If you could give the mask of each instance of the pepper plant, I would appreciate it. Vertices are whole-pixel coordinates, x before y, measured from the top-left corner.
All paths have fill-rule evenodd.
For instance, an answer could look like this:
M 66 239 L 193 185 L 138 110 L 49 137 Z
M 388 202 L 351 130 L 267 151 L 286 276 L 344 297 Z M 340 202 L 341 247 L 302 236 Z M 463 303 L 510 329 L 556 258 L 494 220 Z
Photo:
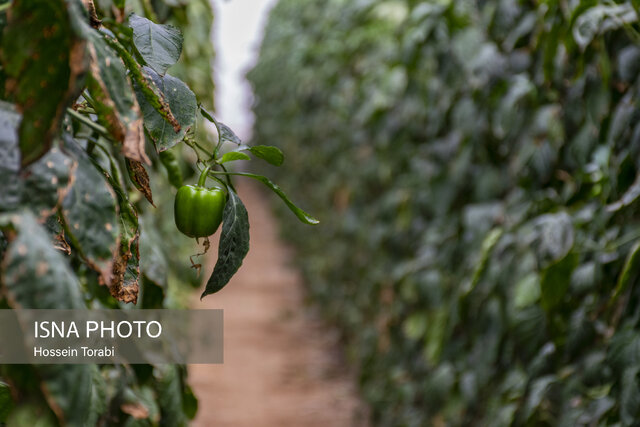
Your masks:
M 296 206 L 267 177 L 228 170 L 230 162 L 249 159 L 249 153 L 272 164 L 281 165 L 284 156 L 279 149 L 263 145 L 247 146 L 226 126 L 205 109 L 211 105 L 210 66 L 199 59 L 209 46 L 210 7 L 206 1 L 182 2 L 104 0 L 95 3 L 90 0 L 0 0 L 0 231 L 0 307 L 5 308 L 60 309 L 77 308 L 120 308 L 131 302 L 141 308 L 175 307 L 176 292 L 168 280 L 180 281 L 189 266 L 188 248 L 178 229 L 193 237 L 208 237 L 222 221 L 218 260 L 202 296 L 220 291 L 239 268 L 249 248 L 248 214 L 233 185 L 232 176 L 246 176 L 261 181 L 274 191 L 301 220 L 311 225 L 318 222 Z M 91 425 L 137 425 L 142 418 L 145 425 L 182 425 L 195 414 L 196 402 L 186 382 L 186 369 L 178 366 L 24 366 L 0 366 L 0 421 L 26 426 L 35 414 L 46 424 Z M 194 164 L 201 171 L 198 186 L 191 189 L 211 197 L 197 204 L 188 186 L 183 187 L 183 175 L 192 173 Z M 203 29 L 199 42 L 187 47 L 184 40 L 196 40 L 189 20 L 196 20 L 194 28 Z M 201 122 L 210 120 L 218 131 L 215 139 L 202 130 Z M 188 23 L 184 33 L 178 27 L 161 22 Z M 180 188 L 175 203 L 169 186 Z M 169 73 L 173 66 L 188 83 Z M 185 253 L 176 263 L 168 254 Z

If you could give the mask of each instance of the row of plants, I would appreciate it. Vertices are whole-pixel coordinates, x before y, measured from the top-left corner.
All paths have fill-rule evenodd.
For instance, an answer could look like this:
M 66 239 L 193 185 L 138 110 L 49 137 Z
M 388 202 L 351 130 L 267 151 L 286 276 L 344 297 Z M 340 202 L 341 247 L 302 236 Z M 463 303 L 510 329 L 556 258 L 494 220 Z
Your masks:
M 640 287 L 640 221 L 637 213 L 640 193 L 639 22 L 640 5 L 637 1 L 397 0 L 280 0 L 270 15 L 258 63 L 248 76 L 255 90 L 255 141 L 274 143 L 288 153 L 289 163 L 276 175 L 304 205 L 324 219 L 322 228 L 306 233 L 287 224 L 282 233 L 295 245 L 311 298 L 343 332 L 350 359 L 357 365 L 362 393 L 376 425 L 554 426 L 597 425 L 635 425 L 640 417 Z

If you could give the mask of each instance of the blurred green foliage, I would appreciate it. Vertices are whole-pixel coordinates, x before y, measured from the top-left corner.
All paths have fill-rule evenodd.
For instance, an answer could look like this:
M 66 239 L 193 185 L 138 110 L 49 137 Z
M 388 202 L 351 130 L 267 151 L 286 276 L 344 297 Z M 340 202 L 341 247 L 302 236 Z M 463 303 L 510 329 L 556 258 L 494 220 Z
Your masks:
M 294 244 L 312 296 L 344 333 L 351 358 L 358 364 L 360 384 L 376 425 L 555 426 L 596 425 L 635 425 L 640 417 L 640 290 L 638 286 L 640 223 L 637 213 L 640 193 L 640 146 L 638 2 L 607 1 L 421 0 L 281 0 L 271 13 L 257 66 L 248 74 L 255 90 L 255 142 L 280 146 L 288 155 L 277 177 L 302 205 L 317 214 L 323 225 L 306 233 L 287 222 L 283 232 Z

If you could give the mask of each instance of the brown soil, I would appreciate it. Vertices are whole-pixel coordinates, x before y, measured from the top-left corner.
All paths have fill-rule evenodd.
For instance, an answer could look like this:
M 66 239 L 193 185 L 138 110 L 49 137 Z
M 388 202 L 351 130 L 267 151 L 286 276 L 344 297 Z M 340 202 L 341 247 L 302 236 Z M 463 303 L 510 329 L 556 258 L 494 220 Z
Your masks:
M 199 401 L 200 408 L 194 426 L 232 426 L 236 427 L 305 426 L 366 426 L 366 413 L 357 396 L 353 377 L 345 367 L 335 334 L 322 325 L 303 301 L 303 287 L 300 276 L 289 264 L 290 257 L 283 243 L 278 240 L 275 221 L 270 212 L 264 194 L 252 185 L 243 185 L 238 191 L 248 210 L 251 228 L 251 249 L 242 267 L 225 289 L 193 304 L 194 308 L 224 308 L 224 365 L 190 365 L 189 371 L 190 382 Z M 205 277 L 211 272 L 215 258 L 218 238 L 212 239 L 210 262 Z

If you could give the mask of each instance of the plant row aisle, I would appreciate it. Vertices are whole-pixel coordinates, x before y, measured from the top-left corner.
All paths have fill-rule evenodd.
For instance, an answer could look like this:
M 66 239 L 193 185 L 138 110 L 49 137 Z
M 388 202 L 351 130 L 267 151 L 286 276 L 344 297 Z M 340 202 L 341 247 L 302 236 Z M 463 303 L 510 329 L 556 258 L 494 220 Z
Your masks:
M 281 0 L 271 13 L 259 60 L 249 76 L 256 94 L 254 141 L 277 145 L 287 152 L 287 161 L 277 179 L 324 223 L 312 232 L 288 225 L 283 232 L 294 244 L 312 297 L 344 332 L 350 358 L 359 366 L 361 388 L 377 425 L 537 425 L 634 425 L 640 417 L 640 290 L 637 283 L 640 266 L 640 137 L 639 82 L 640 60 L 639 4 L 635 1 L 552 1 Z

